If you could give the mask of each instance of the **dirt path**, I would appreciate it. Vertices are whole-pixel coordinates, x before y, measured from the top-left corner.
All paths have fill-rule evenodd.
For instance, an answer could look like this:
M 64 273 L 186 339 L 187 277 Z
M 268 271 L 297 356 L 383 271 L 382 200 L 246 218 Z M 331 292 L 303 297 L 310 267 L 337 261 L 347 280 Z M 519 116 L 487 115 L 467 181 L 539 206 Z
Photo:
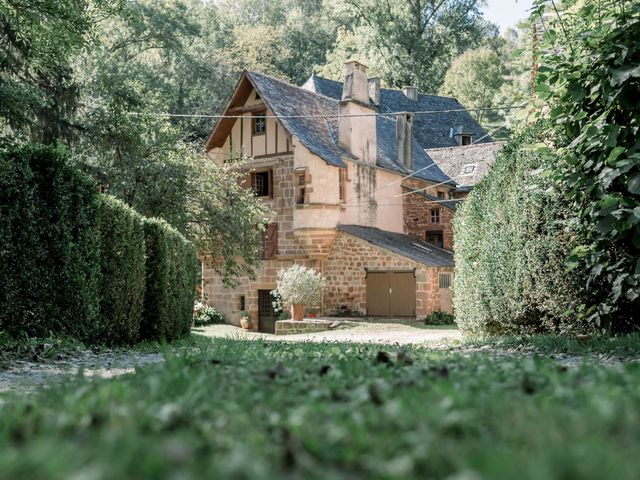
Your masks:
M 95 353 L 88 351 L 80 351 L 60 360 L 50 359 L 39 361 L 14 360 L 9 363 L 8 367 L 0 371 L 0 393 L 12 391 L 30 391 L 40 386 L 53 384 L 64 381 L 76 375 L 82 370 L 84 376 L 109 378 L 128 373 L 134 372 L 136 366 L 164 361 L 163 355 L 156 353 L 143 353 L 132 351 L 110 351 Z
M 396 344 L 407 345 L 439 342 L 445 340 L 455 340 L 461 338 L 460 332 L 455 328 L 429 327 L 416 322 L 398 321 L 398 323 L 388 321 L 386 322 L 359 322 L 357 326 L 307 334 L 283 335 L 279 336 L 252 332 L 246 332 L 237 327 L 229 325 L 211 325 L 203 328 L 195 329 L 195 333 L 209 337 L 224 337 L 246 339 L 259 339 L 275 341 L 282 341 L 335 342 L 369 343 L 386 344 Z

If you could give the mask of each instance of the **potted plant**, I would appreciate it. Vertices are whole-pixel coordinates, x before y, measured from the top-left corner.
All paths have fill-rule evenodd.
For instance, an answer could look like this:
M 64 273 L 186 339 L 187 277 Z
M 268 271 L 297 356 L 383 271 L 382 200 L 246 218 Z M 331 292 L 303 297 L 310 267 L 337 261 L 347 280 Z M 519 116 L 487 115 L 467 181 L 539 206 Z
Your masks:
M 277 288 L 274 292 L 274 296 L 280 299 L 282 306 L 290 306 L 292 319 L 299 321 L 304 318 L 305 305 L 316 305 L 319 303 L 322 289 L 325 287 L 325 281 L 319 272 L 311 268 L 307 268 L 301 265 L 294 265 L 278 272 Z
M 241 327 L 245 330 L 251 330 L 252 328 L 252 322 L 248 312 L 244 311 L 243 310 L 240 314 L 240 319 Z
M 311 310 L 310 308 L 307 316 L 309 317 L 307 318 L 317 318 L 317 309 L 313 308 Z

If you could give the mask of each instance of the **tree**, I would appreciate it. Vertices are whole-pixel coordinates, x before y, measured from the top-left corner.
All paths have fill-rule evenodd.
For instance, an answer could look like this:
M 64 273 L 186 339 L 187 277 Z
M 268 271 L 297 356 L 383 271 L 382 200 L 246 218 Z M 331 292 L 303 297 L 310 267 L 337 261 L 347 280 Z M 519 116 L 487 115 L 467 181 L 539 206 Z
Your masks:
M 347 46 L 337 43 L 332 51 L 352 53 L 371 68 L 372 73 L 380 76 L 385 84 L 391 87 L 400 88 L 412 84 L 427 92 L 436 92 L 441 85 L 446 71 L 453 59 L 472 46 L 482 45 L 487 39 L 497 36 L 497 27 L 485 21 L 480 10 L 483 2 L 479 0 L 410 0 L 403 2 L 396 2 L 369 0 L 339 0 L 336 9 L 338 17 L 344 16 L 343 25 L 351 31 L 352 35 L 343 34 L 338 40 L 347 42 Z M 323 71 L 340 69 L 340 65 L 324 66 Z M 343 63 L 342 55 L 329 55 L 336 61 Z
M 52 144 L 55 140 L 72 137 L 74 130 L 72 117 L 77 105 L 79 87 L 74 78 L 70 63 L 74 55 L 89 45 L 97 23 L 102 16 L 116 13 L 123 6 L 123 1 L 111 2 L 104 0 L 0 0 L 0 142 L 6 144 L 20 139 Z
M 443 85 L 440 90 L 440 94 L 455 97 L 467 108 L 471 109 L 488 108 L 494 106 L 494 100 L 499 90 L 504 83 L 503 75 L 505 69 L 499 56 L 488 48 L 484 47 L 479 49 L 469 50 L 464 53 L 454 61 L 445 76 Z M 479 110 L 472 113 L 478 122 L 482 122 L 486 112 Z

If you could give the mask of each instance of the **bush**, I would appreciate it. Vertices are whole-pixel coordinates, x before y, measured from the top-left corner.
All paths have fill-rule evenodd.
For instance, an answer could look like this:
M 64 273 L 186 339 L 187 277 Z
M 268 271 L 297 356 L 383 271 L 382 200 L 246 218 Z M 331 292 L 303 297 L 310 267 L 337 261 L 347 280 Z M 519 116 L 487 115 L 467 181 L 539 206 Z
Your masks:
M 84 340 L 94 340 L 99 330 L 99 230 L 97 220 L 99 209 L 99 202 L 94 181 L 68 163 L 66 150 L 59 148 L 30 145 L 0 152 L 0 328 L 14 335 L 24 333 L 35 336 L 46 336 L 51 332 L 62 335 L 69 335 Z
M 225 323 L 225 318 L 223 314 L 219 312 L 213 307 L 203 302 L 205 301 L 197 301 L 194 306 L 193 313 L 193 325 L 200 326 L 214 324 L 220 324 Z
M 142 216 L 122 202 L 110 196 L 102 196 L 100 223 L 100 257 L 101 262 L 100 307 L 102 334 L 100 340 L 110 344 L 121 344 L 134 343 L 138 339 L 143 311 L 146 275 L 145 266 L 145 241 Z
M 199 266 L 197 254 L 194 245 L 162 219 L 144 219 L 144 230 L 147 256 L 146 267 L 146 288 L 144 304 L 144 313 L 141 325 L 141 337 L 145 339 L 169 341 L 187 335 L 190 330 Z
M 425 325 L 449 325 L 455 323 L 455 319 L 454 315 L 446 312 L 440 311 L 432 311 L 425 319 Z
M 463 332 L 481 335 L 581 331 L 589 330 L 589 326 L 576 320 L 583 301 L 579 288 L 582 277 L 575 272 L 567 274 L 565 262 L 576 241 L 575 231 L 560 220 L 568 216 L 568 208 L 550 186 L 550 182 L 531 174 L 542 165 L 542 160 L 535 154 L 522 147 L 540 141 L 537 129 L 533 128 L 514 136 L 498 157 L 490 172 L 474 189 L 457 213 L 454 222 L 456 272 L 454 290 L 454 305 L 457 322 Z
M 284 307 L 296 304 L 302 304 L 308 306 L 313 306 L 319 304 L 321 291 L 325 286 L 325 282 L 320 273 L 311 268 L 307 268 L 301 265 L 294 265 L 278 272 L 277 289 L 272 293 L 276 301 L 276 310 L 282 310 Z

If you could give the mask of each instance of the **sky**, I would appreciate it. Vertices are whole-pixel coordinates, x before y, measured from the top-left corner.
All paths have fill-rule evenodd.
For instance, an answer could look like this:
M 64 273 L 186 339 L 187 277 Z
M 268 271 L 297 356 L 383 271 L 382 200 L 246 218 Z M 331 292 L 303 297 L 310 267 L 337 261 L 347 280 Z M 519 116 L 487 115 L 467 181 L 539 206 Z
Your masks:
M 499 25 L 501 32 L 507 28 L 515 25 L 520 20 L 528 17 L 528 11 L 532 5 L 532 0 L 487 0 L 488 5 L 485 9 L 485 18 L 490 21 Z

